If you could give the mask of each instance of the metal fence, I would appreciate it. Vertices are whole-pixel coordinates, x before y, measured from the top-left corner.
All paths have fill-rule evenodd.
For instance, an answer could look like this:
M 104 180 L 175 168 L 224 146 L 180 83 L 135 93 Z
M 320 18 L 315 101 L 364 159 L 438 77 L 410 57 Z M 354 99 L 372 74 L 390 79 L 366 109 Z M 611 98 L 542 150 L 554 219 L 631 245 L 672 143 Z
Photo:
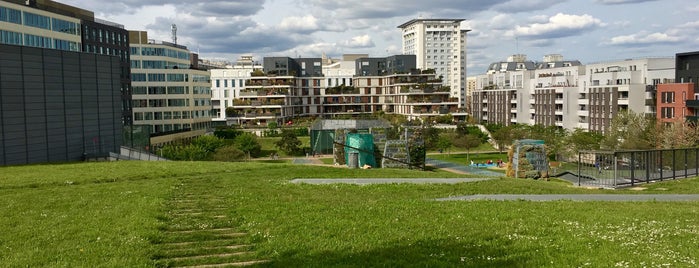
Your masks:
M 644 183 L 697 176 L 699 172 L 699 148 L 687 148 L 685 149 L 643 150 L 627 151 L 585 151 L 578 154 L 578 161 L 577 170 L 567 170 L 573 175 L 577 176 L 577 185 L 582 186 L 592 186 L 608 188 L 628 187 Z

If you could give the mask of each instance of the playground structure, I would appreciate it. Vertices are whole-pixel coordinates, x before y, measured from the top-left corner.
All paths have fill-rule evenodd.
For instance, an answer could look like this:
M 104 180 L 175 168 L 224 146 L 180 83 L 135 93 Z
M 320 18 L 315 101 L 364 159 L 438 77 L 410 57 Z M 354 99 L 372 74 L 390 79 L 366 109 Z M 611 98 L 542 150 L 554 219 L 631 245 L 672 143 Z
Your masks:
M 314 153 L 333 154 L 334 164 L 339 165 L 347 165 L 351 168 L 364 167 L 379 168 L 377 167 L 408 168 L 421 165 L 424 169 L 425 155 L 424 144 L 420 128 L 404 126 L 399 140 L 388 140 L 387 133 L 392 127 L 387 121 L 381 120 L 327 120 L 319 119 L 311 126 L 311 149 Z
M 526 139 L 524 140 L 516 140 L 508 152 L 508 159 L 506 175 L 509 177 L 522 178 L 532 178 L 536 179 L 541 178 L 548 178 L 549 174 L 549 166 L 546 153 L 544 141 L 542 140 L 536 140 Z

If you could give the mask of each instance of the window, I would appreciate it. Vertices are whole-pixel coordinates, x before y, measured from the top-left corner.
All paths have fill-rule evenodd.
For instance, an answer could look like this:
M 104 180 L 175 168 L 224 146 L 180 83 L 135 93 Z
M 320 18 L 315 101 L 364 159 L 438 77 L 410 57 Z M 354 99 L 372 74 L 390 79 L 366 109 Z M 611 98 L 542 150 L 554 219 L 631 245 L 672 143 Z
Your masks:
M 175 86 L 173 87 L 168 87 L 167 90 L 168 94 L 185 94 L 185 87 L 181 86 Z
M 57 39 L 55 39 L 54 42 L 54 48 L 57 49 L 69 51 L 78 51 L 78 44 L 75 42 Z
M 13 32 L 0 30 L 0 43 L 4 44 L 21 45 L 22 45 L 22 34 L 20 33 Z
M 22 11 L 4 7 L 0 7 L 0 21 L 3 21 L 18 24 L 22 24 L 21 16 L 21 12 Z
M 28 12 L 24 12 L 24 24 L 28 26 L 46 29 L 50 30 L 51 26 L 50 22 L 49 17 L 44 16 L 35 14 Z
M 24 34 L 24 45 L 27 46 L 45 48 L 53 48 L 53 43 L 51 38 L 38 36 L 28 34 Z
M 661 97 L 661 103 L 674 103 L 675 101 L 675 99 L 674 92 L 662 92 Z
M 661 108 L 661 118 L 674 118 L 674 108 L 672 107 L 665 107 Z
M 51 22 L 52 29 L 53 31 L 71 34 L 75 35 L 79 35 L 78 28 L 78 24 L 76 23 L 63 20 L 54 18 L 52 18 L 52 24 Z
M 148 74 L 148 81 L 166 81 L 165 76 L 165 74 L 162 74 L 156 73 L 154 74 Z
M 133 94 L 146 94 L 147 90 L 147 88 L 146 87 L 138 86 L 137 87 L 133 87 L 132 90 Z

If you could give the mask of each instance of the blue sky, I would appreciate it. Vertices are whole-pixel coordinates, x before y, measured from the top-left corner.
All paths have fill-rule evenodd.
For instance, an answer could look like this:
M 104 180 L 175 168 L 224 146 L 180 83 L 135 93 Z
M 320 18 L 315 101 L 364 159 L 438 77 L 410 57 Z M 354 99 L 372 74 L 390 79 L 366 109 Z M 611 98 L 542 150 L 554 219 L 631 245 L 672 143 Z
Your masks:
M 263 56 L 320 57 L 322 52 L 335 58 L 344 53 L 366 53 L 378 57 L 400 53 L 401 39 L 398 25 L 415 18 L 444 18 L 465 19 L 461 28 L 470 29 L 467 49 L 468 75 L 484 73 L 489 63 L 503 60 L 512 54 L 526 54 L 530 60 L 540 61 L 545 54 L 562 54 L 566 60 L 577 59 L 584 63 L 633 58 L 673 56 L 678 52 L 699 51 L 699 2 L 692 0 L 490 0 L 483 1 L 457 0 L 393 0 L 371 1 L 321 0 L 211 0 L 203 1 L 181 0 L 113 0 L 107 3 L 93 0 L 57 0 L 63 3 L 94 11 L 97 17 L 125 25 L 128 30 L 147 30 L 151 39 L 170 41 L 170 24 L 176 24 L 178 29 L 178 43 L 200 53 L 201 57 L 234 61 L 242 54 L 253 54 L 259 61 Z

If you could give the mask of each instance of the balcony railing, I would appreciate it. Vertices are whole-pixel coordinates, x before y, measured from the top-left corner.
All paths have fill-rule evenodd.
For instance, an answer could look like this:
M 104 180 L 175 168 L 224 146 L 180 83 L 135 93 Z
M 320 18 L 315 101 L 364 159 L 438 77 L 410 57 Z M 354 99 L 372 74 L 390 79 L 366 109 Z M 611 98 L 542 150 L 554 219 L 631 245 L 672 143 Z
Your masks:
M 695 107 L 695 108 L 699 107 L 699 100 L 687 100 L 686 102 L 686 106 L 689 107 Z

